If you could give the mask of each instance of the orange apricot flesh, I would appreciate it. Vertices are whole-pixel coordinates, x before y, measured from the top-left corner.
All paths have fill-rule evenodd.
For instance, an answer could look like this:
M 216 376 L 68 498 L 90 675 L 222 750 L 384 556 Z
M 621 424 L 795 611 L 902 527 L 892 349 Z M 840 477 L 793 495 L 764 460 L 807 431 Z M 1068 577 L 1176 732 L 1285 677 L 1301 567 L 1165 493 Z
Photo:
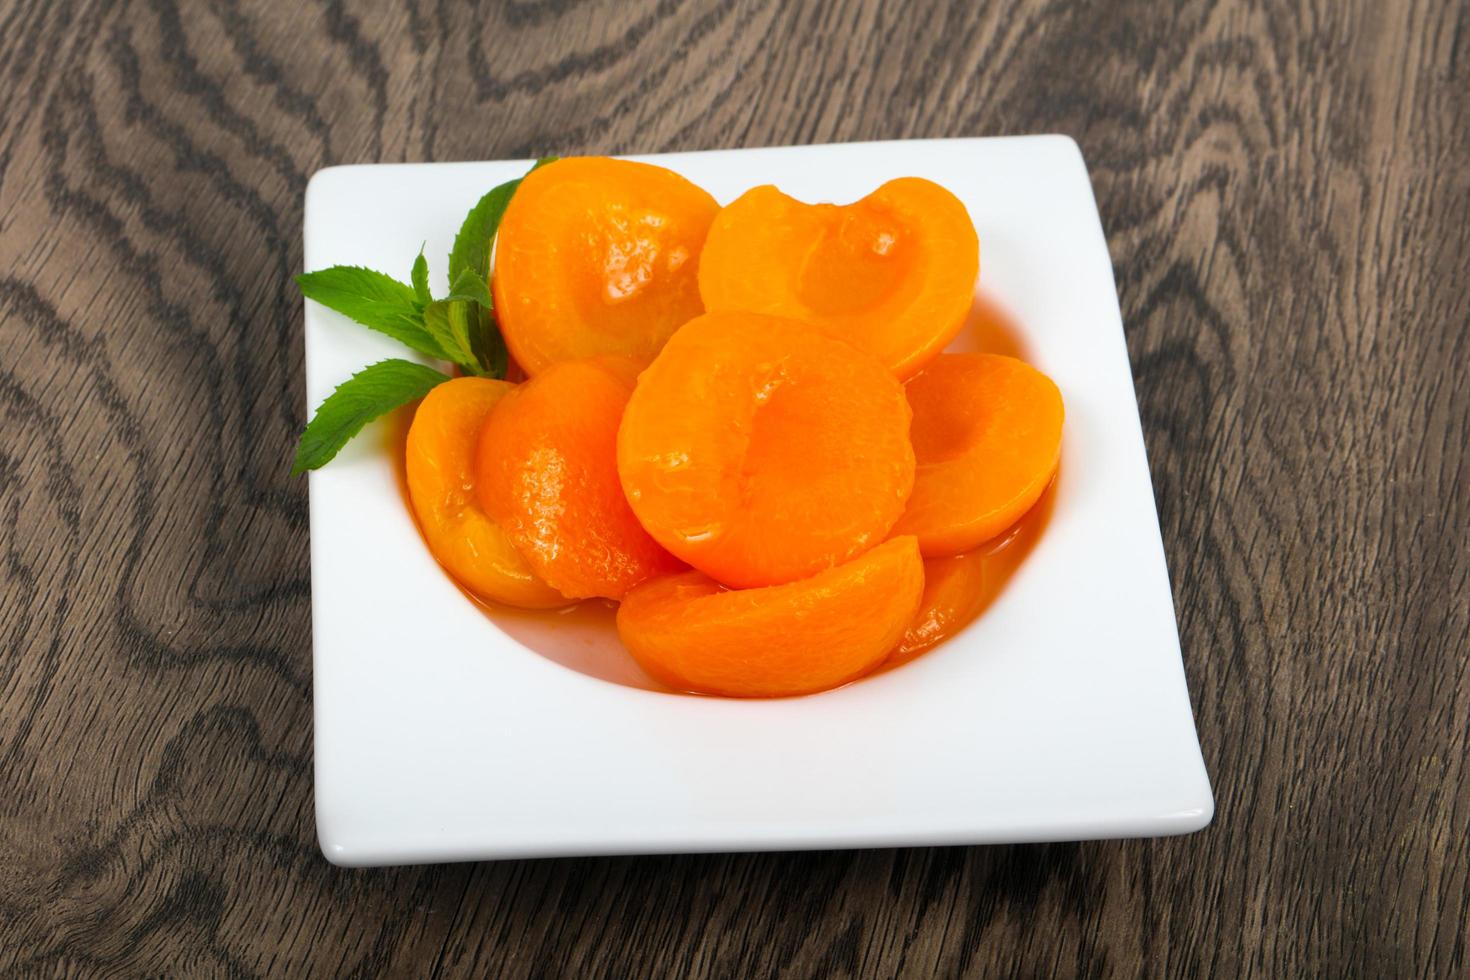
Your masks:
M 649 362 L 676 328 L 703 311 L 697 279 L 700 254 L 718 205 L 708 193 L 672 171 L 650 164 L 605 158 L 566 158 L 531 171 L 521 182 L 498 228 L 492 284 L 497 317 L 509 350 L 518 364 L 532 377 L 557 362 L 599 355 L 628 356 L 641 366 Z
M 918 609 L 889 660 L 893 664 L 904 663 L 956 634 L 976 618 L 984 608 L 989 596 L 986 587 L 986 555 L 981 551 L 973 551 L 961 555 L 924 559 L 924 589 Z
M 915 534 L 926 557 L 952 555 L 970 550 L 1006 531 L 1036 503 L 1054 476 L 1059 460 L 1064 411 L 1060 390 L 1046 375 L 1017 359 L 993 354 L 942 354 L 905 385 L 913 416 L 911 437 L 917 461 L 915 485 L 905 511 L 894 527 L 894 534 Z
M 430 551 L 456 581 L 478 598 L 525 608 L 549 608 L 566 605 L 568 600 L 536 575 L 513 546 L 503 529 L 481 509 L 475 492 L 474 459 L 479 432 L 486 418 L 513 386 L 503 381 L 466 377 L 437 385 L 419 404 L 407 436 L 405 448 L 406 479 L 412 506 Z
M 535 572 L 564 595 L 573 598 L 602 597 L 616 599 L 646 579 L 684 568 L 643 530 L 629 508 L 618 480 L 616 464 L 616 429 L 633 386 L 634 367 L 622 359 L 596 358 L 558 363 L 507 394 L 485 422 L 478 445 L 477 484 L 480 502 Z
M 628 404 L 618 436 L 618 469 L 627 498 L 643 527 L 669 551 L 725 586 L 751 588 L 793 582 L 844 562 L 882 540 L 902 512 L 913 482 L 914 458 L 909 439 L 910 412 L 902 388 L 875 358 L 798 322 L 754 314 L 726 313 L 701 316 L 680 329 L 641 376 Z
M 862 676 L 882 661 L 898 643 L 915 614 L 923 589 L 923 564 L 912 536 L 889 540 L 846 563 L 787 585 L 731 591 L 698 571 L 656 579 L 628 593 L 616 618 L 620 637 L 641 666 L 654 678 L 675 689 L 735 697 L 776 697 L 806 694 L 832 688 Z
M 701 259 L 698 285 L 708 311 L 752 311 L 804 320 L 875 355 L 900 378 L 910 376 L 954 338 L 968 315 L 979 270 L 979 246 L 974 226 L 963 203 L 943 187 L 924 179 L 910 177 L 889 181 L 861 200 L 845 206 L 802 203 L 769 185 L 753 188 L 722 210 L 712 223 Z

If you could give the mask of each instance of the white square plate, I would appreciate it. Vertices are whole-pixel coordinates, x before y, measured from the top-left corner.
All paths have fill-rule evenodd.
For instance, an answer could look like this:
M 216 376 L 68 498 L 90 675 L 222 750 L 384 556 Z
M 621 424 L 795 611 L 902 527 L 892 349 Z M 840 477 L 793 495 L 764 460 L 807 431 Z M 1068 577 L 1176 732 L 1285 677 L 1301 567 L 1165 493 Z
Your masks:
M 1082 155 L 1068 137 L 1041 136 L 719 151 L 645 158 L 683 173 L 725 203 L 753 185 L 772 182 L 801 200 L 848 202 L 891 178 L 915 174 L 941 183 L 962 198 L 976 222 L 982 249 L 981 299 L 1018 323 L 1023 355 L 1058 382 L 1067 410 L 1062 462 L 1049 524 L 1000 596 L 964 633 L 905 667 L 818 696 L 765 702 L 697 698 L 642 689 L 631 661 L 575 615 L 550 628 L 534 617 L 487 618 L 435 565 L 406 510 L 381 426 L 309 478 L 314 640 L 316 812 L 321 849 L 333 863 L 365 865 L 556 855 L 985 843 L 1164 835 L 1198 830 L 1212 819 L 1213 801 L 1191 714 L 1165 563 L 1109 255 Z M 491 186 L 524 173 L 528 161 L 333 167 L 315 174 L 305 196 L 305 268 L 360 264 L 406 278 L 414 256 L 426 241 L 435 291 L 442 294 L 449 246 L 467 209 Z M 361 366 L 405 351 L 318 305 L 306 304 L 306 391 L 312 407 Z

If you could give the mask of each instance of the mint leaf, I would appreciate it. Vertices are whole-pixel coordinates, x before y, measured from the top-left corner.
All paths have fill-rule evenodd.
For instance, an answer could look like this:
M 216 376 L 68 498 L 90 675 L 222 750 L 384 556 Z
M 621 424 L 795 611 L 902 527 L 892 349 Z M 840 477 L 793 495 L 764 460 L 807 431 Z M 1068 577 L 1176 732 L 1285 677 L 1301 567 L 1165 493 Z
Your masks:
M 467 300 L 449 298 L 432 302 L 424 308 L 423 315 L 424 326 L 435 342 L 449 352 L 448 357 L 467 372 L 480 375 L 485 373 L 473 347 L 471 326 L 474 314 L 472 303 Z
M 414 350 L 434 358 L 450 359 L 446 351 L 438 346 L 424 328 L 421 315 L 415 304 L 416 296 L 413 288 L 379 272 L 355 266 L 335 266 L 322 270 L 298 275 L 295 280 L 305 296 L 364 325 L 390 336 Z
M 466 270 L 471 270 L 482 276 L 489 276 L 489 259 L 493 240 L 504 212 L 520 182 L 519 178 L 495 187 L 485 194 L 467 215 L 455 239 L 449 258 L 449 279 L 452 284 Z
M 484 368 L 487 375 L 496 378 L 504 378 L 508 367 L 508 351 L 494 314 L 491 310 L 481 307 L 477 311 L 476 328 L 471 335 L 472 346 L 478 361 Z
M 472 301 L 474 305 L 463 307 L 463 319 L 459 307 L 445 306 L 431 313 L 426 307 L 425 317 L 434 321 L 430 331 L 440 343 L 453 343 L 458 351 L 464 344 L 472 359 L 473 368 L 461 361 L 460 365 L 473 374 L 504 377 L 508 361 L 508 353 L 493 313 L 493 297 L 487 283 L 490 259 L 496 235 L 505 211 L 520 183 L 519 179 L 498 185 L 485 194 L 467 215 L 455 239 L 449 258 L 450 302 Z M 538 159 L 531 171 L 559 159 L 555 155 Z
M 447 319 L 450 331 L 460 349 L 469 352 L 468 364 L 464 365 L 466 370 L 473 374 L 482 375 L 486 373 L 475 350 L 473 337 L 478 321 L 479 308 L 471 302 L 457 300 L 449 302 Z
M 485 194 L 467 215 L 455 240 L 449 258 L 449 281 L 454 284 L 465 269 L 473 270 L 483 278 L 489 276 L 489 260 L 493 242 L 504 212 L 520 183 L 519 178 L 494 187 Z M 555 155 L 538 159 L 531 169 L 532 171 L 558 159 Z
M 420 306 L 424 306 L 431 302 L 431 296 L 428 283 L 428 264 L 421 244 L 421 249 L 413 265 L 411 274 L 413 290 Z
M 450 378 L 436 370 L 403 359 L 388 359 L 369 366 L 339 386 L 321 404 L 301 436 L 292 469 L 292 475 L 319 468 L 336 456 L 340 449 L 370 421 L 400 406 L 422 397 L 438 384 Z
M 451 286 L 449 299 L 460 299 L 472 301 L 487 309 L 493 309 L 493 302 L 488 285 L 480 273 L 470 268 L 462 270 Z

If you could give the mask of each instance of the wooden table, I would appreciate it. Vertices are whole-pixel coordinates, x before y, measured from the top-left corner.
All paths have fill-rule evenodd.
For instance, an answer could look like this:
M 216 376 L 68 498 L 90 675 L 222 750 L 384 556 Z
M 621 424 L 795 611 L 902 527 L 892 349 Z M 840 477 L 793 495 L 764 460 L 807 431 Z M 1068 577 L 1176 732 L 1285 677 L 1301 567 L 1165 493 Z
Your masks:
M 1470 641 L 1470 8 L 1458 3 L 1066 3 L 985 6 L 889 3 L 515 2 L 474 16 L 446 3 L 9 0 L 0 4 L 0 598 L 0 974 L 640 976 L 1465 976 L 1470 973 Z M 315 168 L 340 162 L 468 159 L 1054 131 L 1074 134 L 1087 156 L 1115 264 L 1197 716 L 1219 803 L 1214 826 L 1186 839 L 1035 846 L 519 862 L 379 871 L 338 871 L 318 855 L 312 818 L 310 612 L 305 482 L 286 473 L 303 412 L 299 270 L 303 186 Z

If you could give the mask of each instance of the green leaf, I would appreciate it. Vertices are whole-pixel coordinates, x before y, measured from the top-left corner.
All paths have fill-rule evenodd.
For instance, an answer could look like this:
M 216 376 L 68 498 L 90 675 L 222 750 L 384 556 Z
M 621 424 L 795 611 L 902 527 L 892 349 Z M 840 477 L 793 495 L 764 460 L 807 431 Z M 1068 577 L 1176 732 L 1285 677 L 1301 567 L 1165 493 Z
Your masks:
M 438 346 L 424 328 L 421 314 L 415 304 L 416 297 L 413 288 L 381 273 L 365 268 L 349 266 L 334 266 L 323 270 L 298 275 L 295 280 L 305 296 L 362 324 L 390 336 L 414 350 L 434 358 L 447 359 L 447 352 Z
M 432 299 L 428 283 L 428 267 L 426 258 L 423 250 L 425 246 L 421 245 L 421 249 L 412 267 L 412 287 L 420 306 L 426 306 Z
M 472 342 L 477 359 L 488 376 L 496 378 L 504 378 L 508 367 L 508 351 L 494 314 L 491 310 L 482 307 L 478 309 L 477 329 L 472 335 Z
M 489 276 L 489 260 L 494 239 L 505 210 L 520 183 L 520 178 L 494 187 L 482 197 L 467 215 L 455 240 L 449 258 L 449 281 L 455 283 L 465 269 L 473 270 L 483 278 Z M 553 156 L 538 159 L 532 171 L 558 159 Z
M 449 258 L 449 280 L 454 283 L 467 268 L 483 276 L 489 275 L 489 259 L 493 240 L 504 212 L 520 182 L 516 179 L 497 186 L 485 194 L 467 215 L 455 240 Z
M 487 309 L 493 309 L 493 302 L 488 285 L 483 277 L 475 269 L 465 268 L 451 285 L 449 299 L 459 299 L 472 301 Z
M 456 300 L 450 302 L 448 309 L 448 322 L 450 330 L 459 348 L 470 353 L 469 362 L 463 366 L 471 373 L 481 375 L 485 372 L 475 351 L 474 335 L 477 327 L 480 308 L 471 302 Z
M 447 298 L 430 303 L 424 310 L 424 326 L 437 343 L 449 352 L 449 359 L 471 374 L 484 374 L 483 369 L 473 347 L 470 325 L 474 304 L 467 300 Z
M 291 475 L 319 468 L 336 456 L 343 446 L 369 422 L 394 409 L 422 397 L 438 384 L 450 378 L 436 370 L 403 359 L 388 359 L 369 366 L 339 386 L 321 404 L 301 435 Z

